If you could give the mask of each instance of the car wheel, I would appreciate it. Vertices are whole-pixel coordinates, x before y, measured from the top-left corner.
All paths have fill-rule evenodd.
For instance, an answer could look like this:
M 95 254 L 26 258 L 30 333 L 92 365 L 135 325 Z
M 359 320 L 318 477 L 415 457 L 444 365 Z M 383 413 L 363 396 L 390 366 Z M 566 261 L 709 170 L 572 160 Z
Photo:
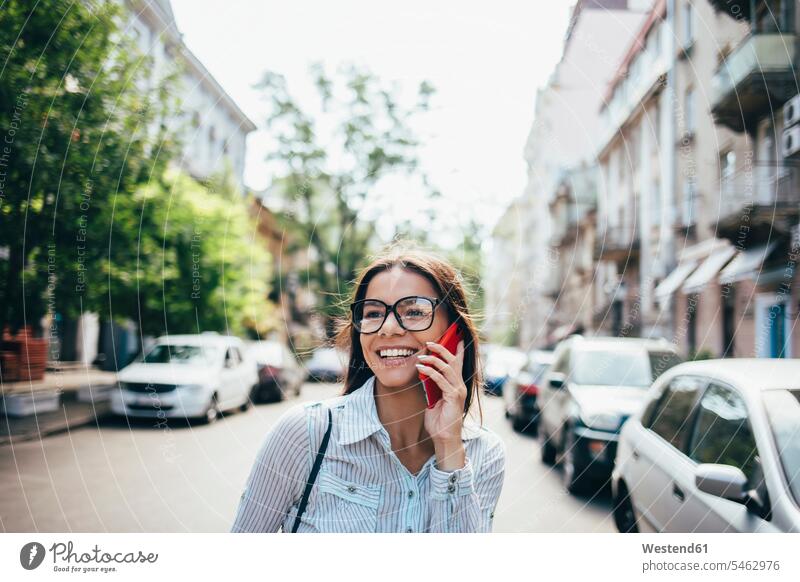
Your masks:
M 615 524 L 619 532 L 624 533 L 639 533 L 638 522 L 630 495 L 624 482 L 620 481 L 618 488 L 618 493 L 614 501 L 614 506 L 613 513 Z
M 548 435 L 542 429 L 541 434 L 541 459 L 544 464 L 551 466 L 555 464 L 556 458 L 556 449 Z
M 205 424 L 211 424 L 215 422 L 220 418 L 221 412 L 219 408 L 218 398 L 216 392 L 212 396 L 204 416 L 200 420 Z
M 245 401 L 239 408 L 240 412 L 245 412 L 249 410 L 251 408 L 252 404 L 252 399 L 249 394 L 247 398 Z
M 516 415 L 511 415 L 511 421 L 513 430 L 521 433 L 526 431 L 530 423 L 526 423 L 523 419 Z
M 565 488 L 569 493 L 574 494 L 584 492 L 586 479 L 582 474 L 584 468 L 576 466 L 575 457 L 575 439 L 574 434 L 570 427 L 566 427 L 564 441 L 561 453 L 560 463 L 562 471 L 562 481 Z

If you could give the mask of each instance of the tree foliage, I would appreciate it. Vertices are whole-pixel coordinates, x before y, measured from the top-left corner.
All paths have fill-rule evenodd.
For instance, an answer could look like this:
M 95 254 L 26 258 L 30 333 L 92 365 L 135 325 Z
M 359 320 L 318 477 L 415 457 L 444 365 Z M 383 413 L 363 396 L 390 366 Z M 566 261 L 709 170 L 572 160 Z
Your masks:
M 0 329 L 7 322 L 15 329 L 24 324 L 36 326 L 47 311 L 73 317 L 88 310 L 103 311 L 106 290 L 101 277 L 103 263 L 118 263 L 128 250 L 108 244 L 113 232 L 116 201 L 127 197 L 152 174 L 160 175 L 171 148 L 159 122 L 167 113 L 170 77 L 164 77 L 162 85 L 144 92 L 152 63 L 119 33 L 124 12 L 115 2 L 74 2 L 63 0 L 41 0 L 35 3 L 6 1 L 0 11 L 0 243 L 8 260 L 0 260 L 0 274 L 3 299 L 0 303 Z
M 270 107 L 268 126 L 277 144 L 267 161 L 277 165 L 278 178 L 273 185 L 291 208 L 282 226 L 296 235 L 297 244 L 309 245 L 314 264 L 305 282 L 319 297 L 318 311 L 324 318 L 328 335 L 333 331 L 331 317 L 336 314 L 338 299 L 355 277 L 356 270 L 376 239 L 375 224 L 359 214 L 377 181 L 390 174 L 420 172 L 416 155 L 419 142 L 412 128 L 412 119 L 429 108 L 429 100 L 434 91 L 429 83 L 421 83 L 410 106 L 403 104 L 396 89 L 386 85 L 368 71 L 354 66 L 347 67 L 336 77 L 329 76 L 321 65 L 311 67 L 312 80 L 317 92 L 321 114 L 316 116 L 304 111 L 290 93 L 284 76 L 268 71 L 259 85 Z
M 145 334 L 211 331 L 262 332 L 278 325 L 267 299 L 271 262 L 262 242 L 257 241 L 245 200 L 223 177 L 202 184 L 167 167 L 177 151 L 168 128 L 179 106 L 176 80 L 179 69 L 154 71 L 152 59 L 140 53 L 120 28 L 129 16 L 120 2 L 41 0 L 35 3 L 7 1 L 0 10 L 0 208 L 0 248 L 7 249 L 8 260 L 0 260 L 0 330 L 6 321 L 15 329 L 26 323 L 35 327 L 45 313 L 72 318 L 91 310 L 107 320 L 134 319 Z
M 152 335 L 217 331 L 235 334 L 261 334 L 278 327 L 277 314 L 268 299 L 271 258 L 258 236 L 246 202 L 229 180 L 217 179 L 203 184 L 177 171 L 169 171 L 161 179 L 153 180 L 136 190 L 131 198 L 118 208 L 115 224 L 127 223 L 110 244 L 124 246 L 129 252 L 120 265 L 106 262 L 109 295 L 113 312 L 136 314 L 143 333 Z

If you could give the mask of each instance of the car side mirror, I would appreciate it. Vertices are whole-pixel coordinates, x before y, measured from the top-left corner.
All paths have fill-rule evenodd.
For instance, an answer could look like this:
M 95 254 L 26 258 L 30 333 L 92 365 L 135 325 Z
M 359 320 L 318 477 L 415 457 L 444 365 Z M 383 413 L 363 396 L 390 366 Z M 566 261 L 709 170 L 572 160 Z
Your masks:
M 741 469 L 730 465 L 716 464 L 699 464 L 695 470 L 695 484 L 698 490 L 711 495 L 741 503 L 745 503 L 747 496 L 747 479 Z
M 550 387 L 554 389 L 559 390 L 564 388 L 565 378 L 565 374 L 561 373 L 552 373 L 549 379 L 549 383 Z

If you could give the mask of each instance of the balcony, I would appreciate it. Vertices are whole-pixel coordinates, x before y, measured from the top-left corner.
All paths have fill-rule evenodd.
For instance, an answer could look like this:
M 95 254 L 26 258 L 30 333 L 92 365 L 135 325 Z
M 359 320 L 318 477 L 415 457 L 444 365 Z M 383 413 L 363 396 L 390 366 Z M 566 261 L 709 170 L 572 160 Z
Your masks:
M 751 34 L 727 58 L 716 70 L 712 79 L 711 110 L 717 123 L 739 132 L 744 131 L 753 132 L 757 121 L 776 109 L 797 93 L 795 73 L 796 55 L 796 35 L 792 33 Z
M 792 225 L 796 224 L 800 213 L 800 165 L 784 163 L 758 163 L 721 178 L 718 205 L 708 209 L 713 216 L 712 225 L 720 237 L 726 238 L 736 245 L 751 246 L 755 244 L 765 244 L 777 236 L 789 234 Z
M 633 223 L 628 225 L 616 225 L 607 227 L 604 232 L 598 232 L 595 244 L 594 253 L 595 260 L 613 261 L 623 266 L 629 261 L 639 259 L 640 241 L 638 231 Z

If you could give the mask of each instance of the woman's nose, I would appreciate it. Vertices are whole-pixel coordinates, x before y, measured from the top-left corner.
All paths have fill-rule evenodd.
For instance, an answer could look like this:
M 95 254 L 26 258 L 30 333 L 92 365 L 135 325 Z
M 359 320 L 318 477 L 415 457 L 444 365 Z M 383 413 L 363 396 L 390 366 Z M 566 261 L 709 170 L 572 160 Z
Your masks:
M 395 312 L 392 312 L 388 314 L 387 318 L 382 327 L 381 331 L 405 332 L 404 328 L 400 325 Z

